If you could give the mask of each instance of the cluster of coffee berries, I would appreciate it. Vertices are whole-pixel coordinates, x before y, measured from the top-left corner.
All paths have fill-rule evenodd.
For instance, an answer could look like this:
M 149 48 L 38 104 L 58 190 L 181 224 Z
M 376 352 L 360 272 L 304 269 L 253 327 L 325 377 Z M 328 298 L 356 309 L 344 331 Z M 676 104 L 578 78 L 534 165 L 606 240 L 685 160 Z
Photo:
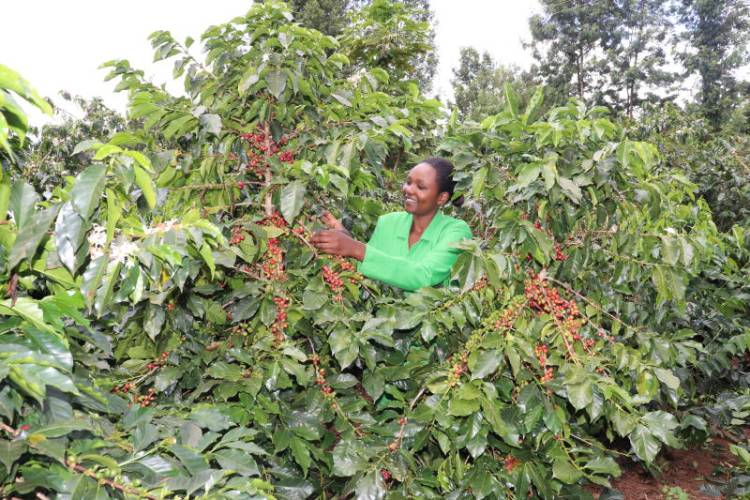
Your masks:
M 257 133 L 240 134 L 248 143 L 247 157 L 248 156 L 247 170 L 259 177 L 263 177 L 269 165 L 269 159 L 274 156 L 278 156 L 279 161 L 286 163 L 290 163 L 294 161 L 294 155 L 291 150 L 281 150 L 288 142 L 288 136 L 282 136 L 277 143 L 272 136 L 267 134 L 261 130 Z
M 292 230 L 292 233 L 298 237 L 301 238 L 308 240 L 311 238 L 312 234 L 310 230 L 308 228 L 303 225 L 297 225 L 299 226 L 295 226 Z
M 462 375 L 468 371 L 468 353 L 466 351 L 455 357 L 458 359 L 453 360 L 450 371 L 448 382 L 449 387 L 455 387 L 460 380 Z
M 386 482 L 391 480 L 392 476 L 391 472 L 389 470 L 382 468 L 380 470 L 381 478 L 382 476 L 383 480 L 386 481 Z
M 274 226 L 284 228 L 288 226 L 287 222 L 278 210 L 276 210 L 270 215 L 265 217 L 258 222 L 259 225 L 266 226 Z
M 547 366 L 548 346 L 545 344 L 538 344 L 535 348 L 535 354 L 544 372 L 539 381 L 543 384 L 551 381 L 554 377 L 554 372 L 553 368 Z
M 519 460 L 511 455 L 507 455 L 504 459 L 503 461 L 504 463 L 504 467 L 507 472 L 512 472 L 519 463 Z
M 322 266 L 323 279 L 328 285 L 331 290 L 334 294 L 333 299 L 334 301 L 339 303 L 343 301 L 343 297 L 342 292 L 344 285 L 344 283 L 339 274 L 330 267 L 326 265 Z
M 261 264 L 262 271 L 266 279 L 273 281 L 286 281 L 286 276 L 284 272 L 283 257 L 283 252 L 280 246 L 277 238 L 270 238 L 268 241 L 268 249 L 264 260 Z
M 229 240 L 229 245 L 237 245 L 241 243 L 245 239 L 244 232 L 241 226 L 233 226 L 231 232 L 231 236 Z
M 553 258 L 557 261 L 564 261 L 568 259 L 568 256 L 563 252 L 562 247 L 558 242 L 554 242 L 554 254 Z M 541 222 L 537 220 L 534 224 L 535 228 L 540 231 L 544 231 L 549 237 L 554 238 L 552 231 L 543 229 Z
M 287 320 L 287 310 L 290 300 L 282 297 L 274 297 L 273 300 L 277 307 L 277 310 L 274 322 L 270 329 L 274 339 L 275 344 L 278 345 L 282 343 L 285 337 L 285 331 L 288 325 Z
M 555 288 L 550 286 L 546 280 L 538 275 L 532 275 L 525 285 L 525 295 L 528 301 L 528 304 L 531 309 L 540 313 L 549 314 L 553 315 L 557 320 L 561 320 L 572 317 L 575 318 L 579 316 L 577 304 L 572 300 L 567 300 L 560 296 L 559 291 Z
M 315 353 L 311 358 L 315 372 L 316 378 L 316 383 L 319 387 L 321 392 L 324 396 L 330 402 L 331 408 L 335 410 L 338 409 L 338 405 L 335 399 L 335 392 L 325 378 L 326 374 L 326 370 L 320 367 L 320 357 Z
M 354 264 L 347 260 L 343 257 L 337 255 L 336 261 L 338 265 L 341 272 L 355 272 L 356 268 Z
M 488 282 L 487 278 L 488 277 L 484 276 L 475 282 L 472 288 L 473 291 L 479 291 L 483 289 L 487 286 Z
M 147 364 L 147 368 L 149 371 L 153 371 L 157 370 L 164 365 L 169 355 L 169 353 L 165 351 L 158 357 L 154 359 L 154 361 Z
M 230 328 L 230 333 L 240 336 L 245 337 L 251 332 L 251 326 L 250 322 L 241 322 L 236 324 Z
M 149 388 L 147 394 L 143 395 L 138 395 L 134 398 L 134 402 L 139 405 L 143 408 L 147 407 L 154 401 L 156 397 L 154 388 Z
M 130 382 L 127 382 L 121 385 L 115 385 L 111 390 L 112 393 L 117 394 L 123 394 L 128 393 L 135 389 L 136 388 L 135 384 L 134 384 Z
M 545 344 L 538 344 L 535 348 L 535 354 L 541 366 L 544 367 L 546 366 L 547 357 L 548 353 L 548 346 Z
M 568 259 L 568 256 L 562 251 L 562 247 L 559 243 L 555 242 L 554 247 L 554 251 L 555 253 L 553 258 L 557 261 L 564 261 Z
M 509 330 L 518 316 L 520 311 L 520 307 L 516 304 L 513 304 L 502 311 L 498 319 L 496 319 L 494 325 L 496 330 Z

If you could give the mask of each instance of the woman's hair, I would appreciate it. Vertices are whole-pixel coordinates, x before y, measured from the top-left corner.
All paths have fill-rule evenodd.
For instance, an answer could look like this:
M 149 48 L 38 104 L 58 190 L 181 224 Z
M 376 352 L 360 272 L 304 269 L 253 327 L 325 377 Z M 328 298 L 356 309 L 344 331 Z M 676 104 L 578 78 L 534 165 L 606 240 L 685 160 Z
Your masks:
M 463 203 L 463 196 L 452 200 L 456 183 L 453 179 L 452 175 L 454 170 L 454 166 L 449 160 L 438 157 L 431 157 L 423 160 L 422 163 L 428 164 L 434 168 L 437 175 L 438 193 L 447 192 L 454 206 L 460 207 Z

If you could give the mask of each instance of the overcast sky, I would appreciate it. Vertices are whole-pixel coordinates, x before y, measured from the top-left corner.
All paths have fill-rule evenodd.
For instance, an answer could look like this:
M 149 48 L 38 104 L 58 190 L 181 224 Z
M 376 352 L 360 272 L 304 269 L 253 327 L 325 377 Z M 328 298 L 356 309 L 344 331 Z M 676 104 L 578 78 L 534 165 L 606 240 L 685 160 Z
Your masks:
M 2 43 L 0 47 L 0 62 L 20 72 L 45 96 L 54 96 L 62 89 L 88 97 L 101 96 L 107 104 L 121 111 L 125 110 L 126 96 L 122 93 L 114 94 L 114 82 L 103 82 L 105 71 L 97 69 L 100 64 L 111 59 L 127 59 L 157 83 L 170 80 L 171 62 L 151 63 L 152 53 L 147 37 L 155 30 L 170 30 L 180 41 L 187 36 L 197 37 L 210 25 L 227 21 L 246 12 L 252 4 L 252 0 L 213 0 L 209 2 L 190 0 L 132 0 L 117 3 L 91 0 L 26 0 L 3 2 Z M 525 68 L 531 63 L 529 53 L 522 48 L 522 40 L 529 40 L 528 18 L 541 10 L 537 0 L 431 0 L 436 19 L 436 42 L 440 62 L 434 88 L 443 97 L 450 97 L 451 70 L 457 65 L 460 47 L 470 45 L 489 52 L 498 62 L 513 63 Z M 37 123 L 38 117 L 32 114 L 32 123 Z

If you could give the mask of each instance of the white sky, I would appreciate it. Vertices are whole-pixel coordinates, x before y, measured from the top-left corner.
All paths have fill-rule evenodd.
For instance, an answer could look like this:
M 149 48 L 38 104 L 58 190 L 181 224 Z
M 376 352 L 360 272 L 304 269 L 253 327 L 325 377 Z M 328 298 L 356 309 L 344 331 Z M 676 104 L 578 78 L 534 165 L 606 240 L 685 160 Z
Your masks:
M 197 39 L 208 26 L 227 21 L 246 12 L 252 4 L 252 0 L 130 0 L 118 3 L 92 0 L 26 0 L 5 2 L 2 9 L 2 44 L 0 48 L 0 62 L 18 71 L 45 96 L 51 96 L 59 103 L 57 92 L 63 89 L 86 97 L 101 96 L 109 106 L 124 112 L 126 101 L 125 93 L 113 93 L 114 82 L 104 82 L 105 71 L 97 69 L 103 62 L 114 59 L 128 59 L 134 67 L 144 70 L 158 84 L 171 79 L 171 62 L 152 63 L 152 49 L 146 37 L 155 30 L 170 30 L 179 41 L 190 35 Z M 434 88 L 442 97 L 450 97 L 452 70 L 458 63 L 460 47 L 470 45 L 490 53 L 497 61 L 527 68 L 531 62 L 530 54 L 523 49 L 521 41 L 529 39 L 528 17 L 541 10 L 537 0 L 431 0 L 437 22 L 436 37 L 440 62 Z M 40 114 L 30 112 L 32 124 L 39 124 Z

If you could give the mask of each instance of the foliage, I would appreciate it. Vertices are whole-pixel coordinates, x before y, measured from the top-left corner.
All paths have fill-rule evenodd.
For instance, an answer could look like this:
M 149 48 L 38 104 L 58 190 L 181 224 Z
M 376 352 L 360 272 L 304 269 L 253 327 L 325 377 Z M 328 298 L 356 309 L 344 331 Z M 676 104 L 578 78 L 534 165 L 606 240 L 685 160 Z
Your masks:
M 76 146 L 86 140 L 105 142 L 113 135 L 123 131 L 127 125 L 124 117 L 108 107 L 98 98 L 88 100 L 82 97 L 62 92 L 61 96 L 63 100 L 74 103 L 81 115 L 80 117 L 74 116 L 57 107 L 55 112 L 59 122 L 44 125 L 40 130 L 34 132 L 35 138 L 21 154 L 19 161 L 10 171 L 14 177 L 24 179 L 32 185 L 36 191 L 50 195 L 55 186 L 63 184 L 66 176 L 74 176 L 91 163 L 91 154 L 76 152 Z M 121 133 L 118 138 L 127 143 L 127 135 Z
M 748 135 L 731 130 L 721 133 L 715 133 L 707 119 L 702 118 L 700 109 L 684 110 L 672 105 L 655 108 L 647 108 L 643 116 L 631 126 L 634 134 L 657 145 L 668 167 L 682 170 L 698 187 L 697 195 L 706 200 L 711 207 L 716 224 L 722 231 L 729 231 L 734 224 L 747 225 L 750 220 L 750 167 L 746 161 L 750 140 Z
M 23 99 L 40 110 L 48 114 L 52 114 L 52 108 L 23 78 L 14 71 L 6 66 L 0 64 L 0 161 L 7 154 L 11 160 L 15 160 L 13 146 L 23 146 L 29 126 L 27 117 L 13 96 Z
M 27 182 L 16 182 L 7 199 L 15 222 L 0 225 L 0 262 L 8 298 L 0 304 L 0 452 L 2 494 L 89 497 L 305 498 L 353 495 L 358 498 L 558 497 L 583 495 L 585 483 L 606 485 L 621 472 L 614 457 L 620 453 L 651 464 L 663 446 L 681 446 L 679 435 L 690 422 L 677 419 L 690 401 L 710 344 L 690 326 L 692 299 L 732 281 L 741 289 L 744 270 L 729 263 L 748 252 L 747 239 L 718 233 L 706 203 L 693 197 L 696 187 L 679 172 L 663 166 L 656 146 L 631 139 L 603 110 L 574 101 L 543 114 L 543 90 L 538 90 L 523 108 L 509 85 L 503 110 L 476 123 L 449 119 L 444 137 L 437 137 L 428 118 L 439 111 L 435 102 L 423 98 L 416 84 L 402 82 L 376 58 L 354 57 L 363 47 L 295 24 L 286 4 L 265 2 L 230 22 L 209 28 L 200 39 L 206 56 L 198 60 L 166 31 L 150 36 L 157 60 L 171 59 L 188 95 L 173 97 L 123 60 L 105 64 L 129 97 L 127 143 L 119 133 L 107 141 L 86 141 L 77 149 L 93 153 L 92 163 L 42 201 Z M 379 215 L 398 206 L 386 183 L 400 172 L 384 172 L 381 164 L 395 152 L 416 153 L 431 140 L 457 164 L 460 191 L 470 200 L 464 215 L 476 231 L 454 269 L 455 288 L 427 289 L 407 295 L 363 278 L 349 261 L 318 255 L 308 241 L 322 206 L 349 213 L 352 233 L 364 240 Z M 736 296 L 718 294 L 700 303 L 725 315 L 737 307 Z M 390 3 L 377 1 L 360 25 L 378 26 L 381 11 L 399 11 Z M 736 335 L 743 325 L 731 325 L 721 335 Z
M 354 15 L 352 24 L 345 29 L 341 37 L 345 52 L 352 62 L 355 69 L 379 67 L 386 71 L 393 82 L 415 79 L 423 90 L 429 90 L 437 65 L 437 59 L 434 49 L 434 32 L 430 26 L 431 15 L 428 2 L 424 0 L 417 0 L 398 2 L 387 0 L 373 0 Z

